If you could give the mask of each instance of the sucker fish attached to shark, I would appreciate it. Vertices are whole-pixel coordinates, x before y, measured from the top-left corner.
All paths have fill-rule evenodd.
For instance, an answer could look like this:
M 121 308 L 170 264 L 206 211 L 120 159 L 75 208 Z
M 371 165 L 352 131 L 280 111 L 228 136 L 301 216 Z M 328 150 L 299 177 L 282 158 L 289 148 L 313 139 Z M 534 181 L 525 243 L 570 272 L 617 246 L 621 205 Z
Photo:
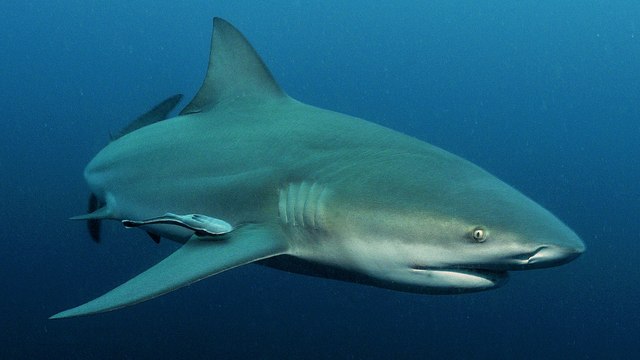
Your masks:
M 242 34 L 226 21 L 215 18 L 209 65 L 202 87 L 179 116 L 161 121 L 180 100 L 171 97 L 120 133 L 89 162 L 84 173 L 91 192 L 91 213 L 74 218 L 90 221 L 91 236 L 99 240 L 100 220 L 121 220 L 127 227 L 141 227 L 157 241 L 163 237 L 183 244 L 176 252 L 131 280 L 89 302 L 51 317 L 62 318 L 105 312 L 145 301 L 237 266 L 256 263 L 286 271 L 422 294 L 456 294 L 497 288 L 506 282 L 509 271 L 543 268 L 564 264 L 578 257 L 586 247 L 577 235 L 547 210 L 476 165 L 432 145 L 365 120 L 304 104 L 288 96 L 278 85 L 261 59 Z
M 162 216 L 144 220 L 122 220 L 122 224 L 127 228 L 132 228 L 137 227 L 148 226 L 156 224 L 166 224 L 178 226 L 192 230 L 196 236 L 204 237 L 209 236 L 213 237 L 227 233 L 233 230 L 231 225 L 222 220 L 209 217 L 204 215 L 198 214 L 179 215 L 170 213 L 167 213 Z

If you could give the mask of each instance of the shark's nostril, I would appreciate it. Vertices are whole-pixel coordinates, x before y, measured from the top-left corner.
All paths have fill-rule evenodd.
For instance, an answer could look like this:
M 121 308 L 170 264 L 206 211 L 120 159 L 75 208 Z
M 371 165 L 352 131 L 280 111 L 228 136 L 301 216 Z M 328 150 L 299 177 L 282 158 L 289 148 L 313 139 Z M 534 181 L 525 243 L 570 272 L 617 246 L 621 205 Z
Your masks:
M 513 256 L 512 257 L 513 260 L 515 260 L 520 263 L 521 262 L 529 262 L 537 256 L 543 249 L 547 248 L 547 246 L 540 246 L 533 251 L 529 252 L 520 253 Z
M 512 258 L 519 263 L 521 269 L 527 268 L 527 269 L 548 267 L 560 265 L 569 262 L 577 257 L 582 253 L 571 248 L 549 245 L 539 247 L 534 251 L 517 255 Z

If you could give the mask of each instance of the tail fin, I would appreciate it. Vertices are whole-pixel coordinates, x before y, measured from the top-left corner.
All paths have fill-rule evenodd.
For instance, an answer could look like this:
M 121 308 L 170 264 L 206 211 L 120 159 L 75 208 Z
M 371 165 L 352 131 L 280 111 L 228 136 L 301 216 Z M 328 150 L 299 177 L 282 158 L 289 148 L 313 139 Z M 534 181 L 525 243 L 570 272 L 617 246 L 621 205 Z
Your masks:
M 112 218 L 111 212 L 109 208 L 102 202 L 101 202 L 94 193 L 90 194 L 88 206 L 89 213 L 82 215 L 75 216 L 70 218 L 72 220 L 87 220 L 87 226 L 91 237 L 94 241 L 99 242 L 100 238 L 101 220 L 106 219 Z
M 98 243 L 100 242 L 101 219 L 88 219 L 87 223 L 87 227 L 90 235 L 93 240 Z M 90 213 L 92 213 L 103 206 L 98 199 L 95 194 L 91 193 L 90 198 L 89 196 L 88 211 Z

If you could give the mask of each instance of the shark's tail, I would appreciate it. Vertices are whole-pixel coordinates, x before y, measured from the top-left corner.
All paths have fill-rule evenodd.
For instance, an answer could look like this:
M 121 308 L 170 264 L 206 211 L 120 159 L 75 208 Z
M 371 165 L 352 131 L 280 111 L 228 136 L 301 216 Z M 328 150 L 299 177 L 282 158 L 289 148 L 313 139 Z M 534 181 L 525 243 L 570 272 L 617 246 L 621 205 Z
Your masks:
M 91 193 L 89 198 L 88 207 L 88 213 L 83 215 L 76 216 L 69 218 L 72 220 L 87 220 L 87 225 L 89 233 L 92 239 L 96 242 L 100 242 L 101 220 L 110 218 L 111 216 L 110 210 L 108 208 L 95 194 Z
M 100 242 L 101 219 L 88 219 L 87 223 L 87 227 L 90 235 L 92 239 L 96 242 Z M 95 194 L 91 193 L 89 198 L 88 209 L 88 214 L 92 213 L 98 209 L 103 207 L 105 205 L 99 200 Z
M 160 121 L 167 119 L 170 113 L 182 99 L 183 94 L 176 94 L 164 100 L 147 112 L 137 118 L 115 135 L 111 135 L 111 141 L 114 141 L 123 136 L 131 132 Z M 105 204 L 97 198 L 95 194 L 91 193 L 89 198 L 88 209 L 88 214 L 74 217 L 71 219 L 78 220 L 87 220 L 87 225 L 90 236 L 94 241 L 99 243 L 101 239 L 101 220 L 106 218 L 105 210 L 100 210 L 104 208 Z M 159 236 L 155 234 L 149 234 L 156 243 L 159 242 Z

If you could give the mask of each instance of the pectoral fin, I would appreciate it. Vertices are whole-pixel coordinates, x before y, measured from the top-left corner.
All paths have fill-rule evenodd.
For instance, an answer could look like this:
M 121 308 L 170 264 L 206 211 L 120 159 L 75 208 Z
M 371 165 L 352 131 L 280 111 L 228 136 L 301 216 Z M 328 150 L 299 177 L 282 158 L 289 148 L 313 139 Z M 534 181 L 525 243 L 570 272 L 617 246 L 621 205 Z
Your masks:
M 255 225 L 246 225 L 214 241 L 209 241 L 205 238 L 194 236 L 178 250 L 154 266 L 104 295 L 77 307 L 59 313 L 51 317 L 52 319 L 72 317 L 110 311 L 145 301 L 177 289 L 229 269 L 252 262 L 285 253 L 287 249 L 287 242 L 277 231 L 268 229 Z

